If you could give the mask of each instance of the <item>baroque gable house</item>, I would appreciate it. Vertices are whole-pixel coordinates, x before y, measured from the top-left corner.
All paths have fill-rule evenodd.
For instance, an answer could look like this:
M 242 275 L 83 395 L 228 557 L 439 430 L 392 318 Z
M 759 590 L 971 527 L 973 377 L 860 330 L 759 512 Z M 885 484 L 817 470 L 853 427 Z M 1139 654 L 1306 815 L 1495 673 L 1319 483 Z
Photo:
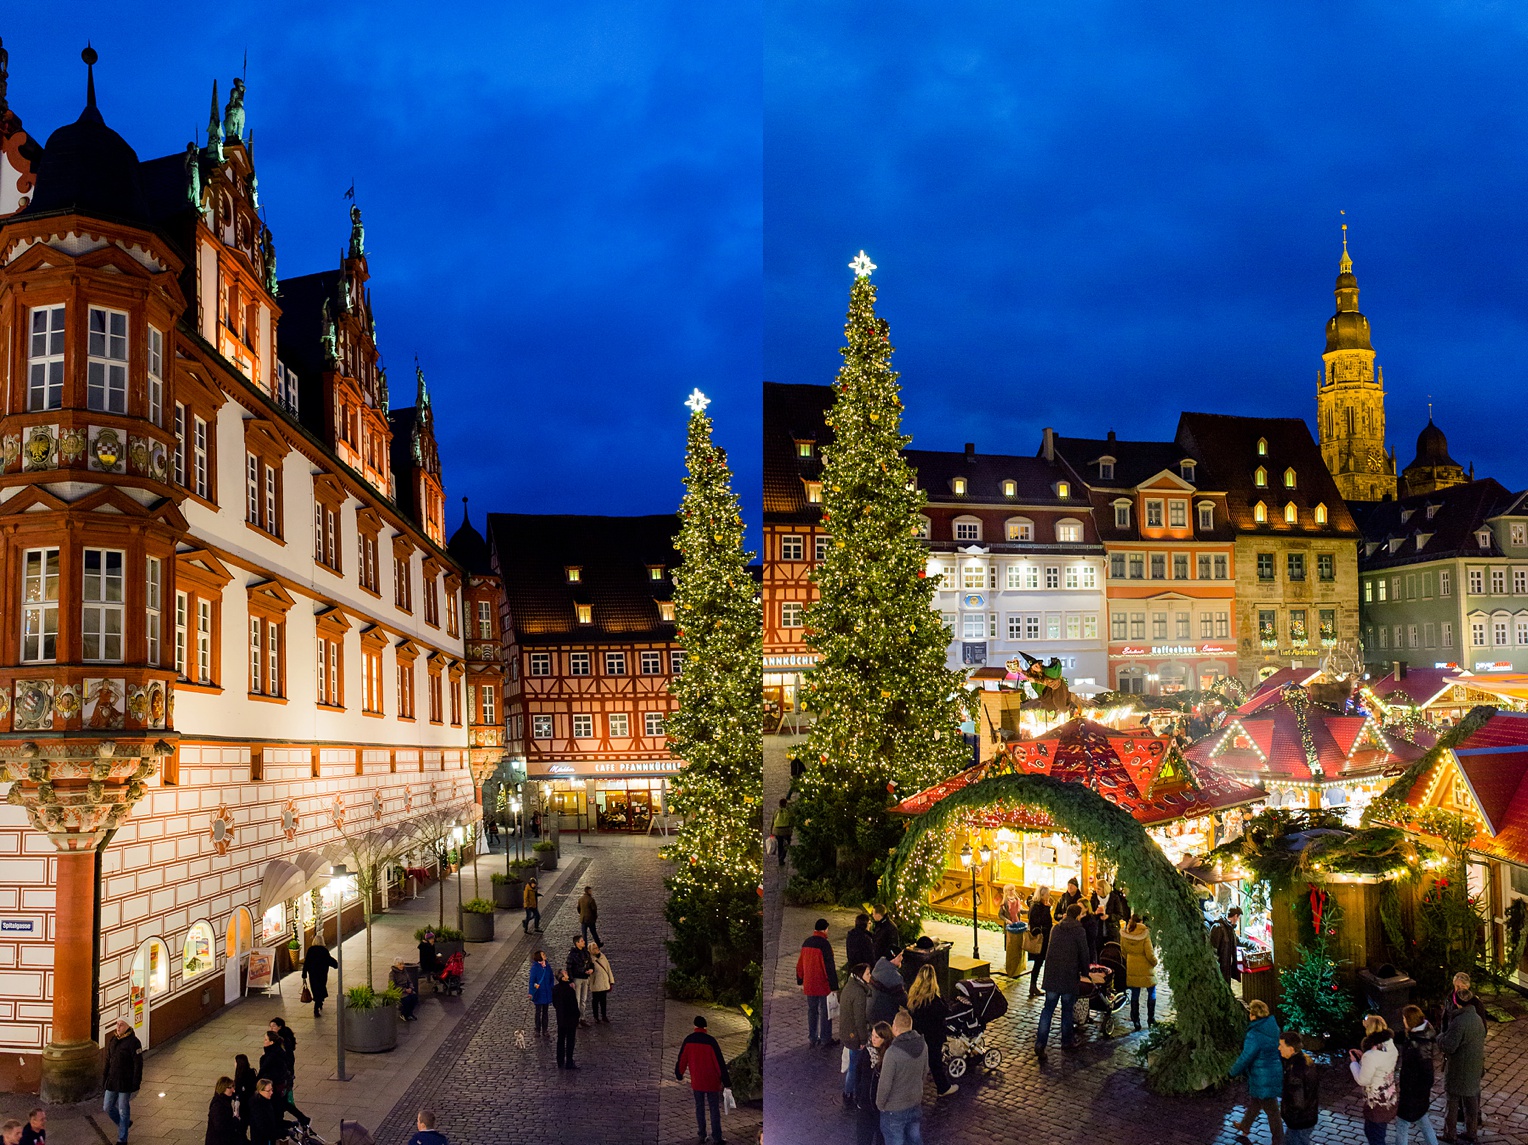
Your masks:
M 98 1081 L 98 1036 L 114 1017 L 124 1017 L 154 1045 L 237 998 L 251 947 L 317 937 L 337 902 L 310 895 L 349 836 L 402 823 L 421 805 L 468 805 L 472 796 L 459 566 L 445 548 L 438 503 L 413 494 L 440 488 L 440 467 L 429 419 L 413 419 L 408 474 L 397 472 L 358 209 L 339 270 L 282 281 L 262 206 L 241 80 L 220 110 L 215 90 L 206 146 L 145 161 L 104 121 L 88 49 L 85 110 L 38 148 L 0 97 L 0 319 L 7 353 L 0 425 L 0 760 L 9 789 L 0 829 L 0 908 L 21 922 L 0 937 L 0 959 L 13 969 L 0 988 L 0 1085 L 75 1101 Z M 303 887 L 267 878 L 276 867 L 309 871 Z

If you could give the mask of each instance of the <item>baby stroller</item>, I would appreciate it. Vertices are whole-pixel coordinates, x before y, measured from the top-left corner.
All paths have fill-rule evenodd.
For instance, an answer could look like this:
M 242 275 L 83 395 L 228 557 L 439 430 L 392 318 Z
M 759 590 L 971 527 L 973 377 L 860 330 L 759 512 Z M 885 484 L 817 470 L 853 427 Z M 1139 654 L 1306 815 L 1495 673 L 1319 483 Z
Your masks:
M 1099 1033 L 1106 1038 L 1115 1036 L 1118 1029 L 1116 1014 L 1125 1004 L 1127 996 L 1123 989 L 1125 973 L 1122 951 L 1118 943 L 1109 942 L 1100 949 L 1099 961 L 1090 965 L 1089 977 L 1080 983 L 1079 996 L 1074 1015 L 1075 1024 L 1080 1028 L 1089 1025 L 1093 1014 L 1100 1018 Z
M 462 952 L 458 951 L 452 953 L 441 970 L 438 982 L 438 990 L 446 994 L 458 996 L 462 994 L 464 978 L 464 956 Z
M 990 1022 L 1005 1015 L 1008 1008 L 1008 1001 L 991 979 L 972 979 L 956 982 L 955 996 L 949 1005 L 944 1024 L 947 1036 L 943 1051 L 943 1058 L 949 1077 L 958 1079 L 966 1074 L 969 1058 L 978 1058 L 987 1069 L 996 1069 L 1003 1060 L 1001 1049 L 988 1045 L 984 1033 Z

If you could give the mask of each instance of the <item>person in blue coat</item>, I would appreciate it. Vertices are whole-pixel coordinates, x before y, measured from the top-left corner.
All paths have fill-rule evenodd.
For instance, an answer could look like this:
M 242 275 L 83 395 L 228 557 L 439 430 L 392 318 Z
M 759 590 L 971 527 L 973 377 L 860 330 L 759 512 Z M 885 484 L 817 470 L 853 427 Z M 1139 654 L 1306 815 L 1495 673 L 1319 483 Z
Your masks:
M 1242 1052 L 1229 1071 L 1231 1077 L 1246 1075 L 1248 1091 L 1247 1109 L 1243 1118 L 1233 1126 L 1239 1134 L 1247 1137 L 1260 1111 L 1267 1116 L 1272 1145 L 1283 1145 L 1284 1134 L 1279 1109 L 1279 1101 L 1283 1087 L 1283 1064 L 1279 1049 L 1281 1031 L 1276 1019 L 1270 1015 L 1268 1005 L 1259 999 L 1248 1004 L 1248 1014 L 1251 1021 L 1245 1034 Z
M 535 1031 L 544 1034 L 549 1033 L 549 1008 L 552 1002 L 552 992 L 554 981 L 553 971 L 543 950 L 536 950 L 530 965 L 528 994 L 535 1007 Z

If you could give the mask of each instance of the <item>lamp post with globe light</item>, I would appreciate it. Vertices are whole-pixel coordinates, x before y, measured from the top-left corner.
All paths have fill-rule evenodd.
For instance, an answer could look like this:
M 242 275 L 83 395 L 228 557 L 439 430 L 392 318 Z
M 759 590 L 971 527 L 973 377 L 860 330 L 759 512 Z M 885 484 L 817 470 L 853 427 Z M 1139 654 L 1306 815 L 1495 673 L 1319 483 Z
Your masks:
M 960 856 L 961 864 L 971 871 L 972 885 L 973 960 L 980 961 L 979 942 L 979 927 L 978 908 L 979 896 L 977 878 L 977 859 L 983 867 L 991 861 L 991 848 L 983 841 L 978 853 L 974 854 L 969 844 L 963 846 Z
M 333 865 L 329 878 L 329 886 L 336 896 L 336 934 L 337 992 L 339 1003 L 339 1018 L 336 1024 L 336 1080 L 347 1081 L 345 1061 L 345 1024 L 344 1017 L 346 1002 L 343 973 L 343 937 L 342 933 L 343 911 L 345 894 L 352 886 L 352 877 L 344 863 Z

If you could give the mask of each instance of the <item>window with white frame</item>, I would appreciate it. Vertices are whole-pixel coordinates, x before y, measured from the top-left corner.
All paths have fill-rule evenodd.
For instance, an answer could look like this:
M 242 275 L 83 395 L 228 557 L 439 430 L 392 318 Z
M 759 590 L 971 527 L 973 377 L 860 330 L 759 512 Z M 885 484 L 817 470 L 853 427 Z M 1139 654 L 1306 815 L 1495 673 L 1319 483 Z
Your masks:
M 184 405 L 178 402 L 174 406 L 174 431 L 175 443 L 172 460 L 173 479 L 176 484 L 184 487 L 186 483 L 186 411 Z
M 206 421 L 200 417 L 193 415 L 193 489 L 196 494 L 206 500 L 209 496 L 209 472 L 208 429 Z
M 1083 528 L 1080 522 L 1073 520 L 1064 520 L 1056 524 L 1056 539 L 1058 543 L 1080 543 L 1083 538 Z
M 962 587 L 966 589 L 981 589 L 986 587 L 988 578 L 985 566 L 978 562 L 964 564 L 961 569 Z
M 981 537 L 981 523 L 978 519 L 965 518 L 954 521 L 954 539 L 958 541 L 979 541 Z
M 493 634 L 492 604 L 488 601 L 478 601 L 476 605 L 478 636 L 479 640 L 486 640 L 491 638 Z
M 528 675 L 536 677 L 551 676 L 551 654 L 547 652 L 531 652 L 528 656 Z
M 780 537 L 781 559 L 785 561 L 797 562 L 804 560 L 804 539 L 802 535 L 796 534 L 785 534 Z
M 553 717 L 549 715 L 532 715 L 532 738 L 543 740 L 553 738 Z
M 655 711 L 647 711 L 643 716 L 645 737 L 662 737 L 665 733 L 665 720 L 664 713 Z
M 573 652 L 569 654 L 569 675 L 574 676 L 592 676 L 592 665 L 591 654 L 586 651 L 581 652 Z
M 284 625 L 280 622 L 268 619 L 265 624 L 266 632 L 266 695 L 277 696 L 282 695 L 282 684 L 281 646 Z
M 1102 459 L 1098 462 L 1099 476 L 1100 480 L 1113 480 L 1114 477 L 1115 465 L 1114 461 L 1109 459 Z
M 145 572 L 145 653 L 147 665 L 157 667 L 160 663 L 162 636 L 162 561 L 155 557 L 147 557 Z
M 1480 569 L 1470 569 L 1468 572 L 1468 589 L 1469 593 L 1478 595 L 1484 593 L 1484 572 Z
M 262 487 L 260 459 L 253 453 L 247 453 L 247 523 L 259 528 L 261 521 Z
M 163 370 L 163 332 L 150 325 L 147 329 L 147 359 L 146 368 L 148 411 L 149 420 L 156 426 L 163 425 L 163 405 L 164 393 Z
M 123 657 L 124 608 L 123 551 L 87 548 L 83 552 L 82 620 L 82 656 L 85 661 L 121 662 Z
M 1516 632 L 1516 642 L 1518 646 L 1528 646 L 1528 618 L 1518 617 L 1515 622 Z
M 1166 639 L 1168 633 L 1167 622 L 1167 612 L 1153 612 L 1151 615 L 1153 639 Z
M 969 640 L 986 639 L 987 629 L 985 614 L 977 613 L 965 613 L 962 617 L 962 639 Z
M 1497 647 L 1509 646 L 1509 622 L 1504 618 L 1498 618 L 1492 623 L 1494 643 Z
M 1506 570 L 1503 568 L 1493 568 L 1490 573 L 1491 581 L 1491 593 L 1498 595 L 1506 594 Z
M 1128 529 L 1130 525 L 1130 513 L 1131 507 L 1128 501 L 1121 500 L 1114 503 L 1114 524 L 1117 529 Z
M 1478 647 L 1487 645 L 1487 627 L 1485 621 L 1471 621 L 1471 632 L 1472 644 Z
M 1116 611 L 1111 614 L 1110 621 L 1111 627 L 1110 638 L 1115 641 L 1128 639 L 1128 614 Z
M 1026 518 L 1010 518 L 1005 523 L 1005 539 L 1011 542 L 1030 542 L 1034 540 L 1033 522 Z
M 1145 526 L 1150 527 L 1161 527 L 1163 523 L 1163 502 L 1158 499 L 1146 499 L 1145 504 Z
M 1045 585 L 1046 589 L 1055 589 L 1060 587 L 1060 568 L 1057 566 L 1047 566 L 1045 569 Z
M 593 738 L 593 715 L 588 713 L 575 713 L 572 717 L 573 736 L 577 739 L 586 739 Z
M 1168 503 L 1169 514 L 1168 519 L 1169 526 L 1173 528 L 1187 528 L 1187 501 L 1173 500 Z
M 626 674 L 626 655 L 624 651 L 606 651 L 604 655 L 604 670 L 606 675 L 613 676 L 622 676 Z
M 1068 589 L 1077 589 L 1081 587 L 1081 580 L 1079 566 L 1073 565 L 1065 567 L 1065 587 Z
M 803 627 L 804 603 L 799 601 L 783 601 L 781 605 L 781 628 L 793 629 Z
M 203 684 L 212 684 L 212 606 L 210 601 L 197 599 L 196 625 L 197 681 Z
M 498 720 L 497 714 L 496 693 L 496 686 L 489 684 L 484 684 L 480 691 L 484 724 L 490 726 L 496 725 Z
M 819 533 L 813 537 L 814 561 L 820 564 L 827 558 L 831 538 L 827 535 Z
M 624 712 L 608 713 L 609 735 L 613 738 L 629 738 L 630 731 L 629 722 L 629 714 Z
M 1061 640 L 1061 615 L 1057 613 L 1048 613 L 1045 617 L 1045 640 Z
M 31 329 L 28 350 L 28 411 L 61 409 L 64 383 L 65 323 L 65 305 L 32 308 L 30 312 Z
M 92 410 L 121 414 L 126 413 L 128 344 L 127 323 L 128 315 L 124 312 L 90 306 L 88 313 L 87 372 L 87 407 Z
M 1214 529 L 1214 508 L 1212 503 L 1205 502 L 1198 505 L 1197 509 L 1198 523 L 1198 529 L 1205 531 L 1210 531 Z
M 177 592 L 175 597 L 174 668 L 180 678 L 188 678 L 189 602 L 186 592 Z
M 1446 597 L 1451 596 L 1451 587 L 1452 579 L 1450 570 L 1445 569 L 1439 571 L 1438 575 L 1439 593 L 1440 597 Z
M 21 661 L 32 663 L 55 661 L 58 624 L 59 576 L 59 548 L 26 549 L 23 558 Z
M 263 678 L 265 644 L 262 618 L 252 617 L 249 622 L 249 691 L 253 694 L 263 694 L 262 682 Z
M 1528 593 L 1528 569 L 1517 568 L 1513 570 L 1513 593 L 1520 594 Z
M 639 667 L 641 675 L 657 675 L 662 673 L 662 660 L 661 653 L 656 651 L 642 651 L 639 656 Z
M 1512 522 L 1509 527 L 1510 543 L 1514 546 L 1528 545 L 1528 523 L 1520 522 Z
M 1443 648 L 1453 648 L 1453 627 L 1451 622 L 1440 622 L 1440 643 Z
M 915 522 L 914 533 L 918 539 L 927 540 L 931 538 L 931 522 L 929 518 L 920 515 Z

